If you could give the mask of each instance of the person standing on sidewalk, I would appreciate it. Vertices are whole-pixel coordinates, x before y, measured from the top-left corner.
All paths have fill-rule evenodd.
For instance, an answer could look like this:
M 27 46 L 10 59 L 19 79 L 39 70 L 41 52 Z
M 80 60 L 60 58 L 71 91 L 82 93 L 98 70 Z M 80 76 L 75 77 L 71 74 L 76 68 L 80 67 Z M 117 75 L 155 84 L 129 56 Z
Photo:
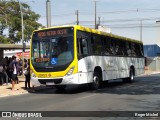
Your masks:
M 28 62 L 26 64 L 25 71 L 24 76 L 25 74 L 25 86 L 26 90 L 28 88 L 30 89 L 30 68 L 29 59 Z M 27 86 L 28 86 L 28 87 L 27 87 Z
M 17 65 L 16 57 L 14 56 L 12 56 L 12 61 L 9 65 L 9 69 L 11 72 L 12 78 L 11 76 L 12 90 L 16 90 L 14 89 L 15 87 L 15 83 L 17 79 L 18 63 Z
M 2 72 L 4 76 L 4 78 L 6 79 L 5 82 L 7 86 L 8 84 L 8 75 L 6 71 L 8 66 L 7 67 L 7 62 L 8 58 L 6 57 L 1 60 L 1 64 L 3 67 L 3 71 Z
M 2 86 L 4 82 L 4 80 L 3 67 L 0 63 L 0 80 Z
M 12 61 L 12 57 L 9 57 L 7 62 L 7 66 L 8 66 L 6 71 L 8 75 L 8 82 L 11 83 L 12 73 L 12 72 L 9 68 L 9 66 Z

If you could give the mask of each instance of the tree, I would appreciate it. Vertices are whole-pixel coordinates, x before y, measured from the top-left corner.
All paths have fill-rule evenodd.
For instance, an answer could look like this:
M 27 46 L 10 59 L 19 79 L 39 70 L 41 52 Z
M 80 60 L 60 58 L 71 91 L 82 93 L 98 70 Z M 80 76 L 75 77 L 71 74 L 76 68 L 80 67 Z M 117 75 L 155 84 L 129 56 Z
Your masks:
M 21 16 L 21 12 L 19 2 L 14 0 L 7 1 L 3 0 L 1 0 L 0 3 L 0 42 L 3 43 L 16 43 L 20 41 L 21 41 L 22 31 Z M 43 27 L 41 26 L 43 25 L 37 22 L 40 17 L 40 15 L 35 13 L 36 12 L 31 11 L 30 7 L 29 5 L 25 3 L 21 3 L 22 7 L 23 18 L 23 22 L 24 26 L 23 25 L 24 33 L 24 41 L 28 42 L 30 40 L 30 36 L 31 36 L 33 30 L 40 28 L 38 27 Z M 4 31 L 6 32 L 7 30 L 8 35 L 6 35 L 5 36 Z

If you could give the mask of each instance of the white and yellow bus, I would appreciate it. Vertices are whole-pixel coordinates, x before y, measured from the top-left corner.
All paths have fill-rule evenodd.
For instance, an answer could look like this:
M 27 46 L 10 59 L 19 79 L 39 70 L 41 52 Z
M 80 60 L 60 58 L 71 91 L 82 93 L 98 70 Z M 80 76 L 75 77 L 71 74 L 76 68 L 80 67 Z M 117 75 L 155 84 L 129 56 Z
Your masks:
M 63 26 L 47 28 L 40 30 L 35 30 L 32 35 L 31 42 L 31 55 L 30 64 L 32 72 L 31 81 L 34 86 L 41 85 L 54 85 L 58 89 L 65 89 L 66 85 L 77 84 L 87 84 L 91 87 L 95 89 L 99 88 L 103 84 L 103 80 L 104 81 L 122 78 L 124 81 L 131 82 L 134 80 L 134 76 L 140 75 L 140 74 L 144 73 L 143 43 L 139 41 L 119 36 L 109 33 L 101 32 L 97 30 L 77 25 L 71 26 Z

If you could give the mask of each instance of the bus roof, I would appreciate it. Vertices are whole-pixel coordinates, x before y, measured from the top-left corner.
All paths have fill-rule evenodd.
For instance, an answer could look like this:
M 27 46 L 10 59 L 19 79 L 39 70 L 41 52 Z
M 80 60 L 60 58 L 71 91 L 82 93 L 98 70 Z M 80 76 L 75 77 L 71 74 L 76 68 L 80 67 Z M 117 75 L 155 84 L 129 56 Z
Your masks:
M 96 29 L 94 29 L 82 26 L 76 25 L 75 26 L 76 28 L 80 30 L 94 33 L 102 35 L 105 35 L 109 37 L 116 38 L 118 39 L 125 40 L 133 42 L 141 43 L 142 45 L 142 42 L 138 40 L 133 39 L 121 36 L 110 33 L 103 32 Z
M 95 33 L 101 35 L 105 35 L 112 38 L 115 38 L 128 41 L 134 42 L 142 44 L 144 42 L 137 40 L 133 39 L 121 36 L 110 33 L 103 32 L 96 29 L 91 28 L 83 26 L 77 25 L 64 25 L 62 26 L 58 26 L 46 28 L 38 29 L 40 30 L 35 30 L 34 32 L 43 30 L 47 30 L 55 28 L 60 28 L 73 27 L 79 30 L 85 31 L 88 32 Z

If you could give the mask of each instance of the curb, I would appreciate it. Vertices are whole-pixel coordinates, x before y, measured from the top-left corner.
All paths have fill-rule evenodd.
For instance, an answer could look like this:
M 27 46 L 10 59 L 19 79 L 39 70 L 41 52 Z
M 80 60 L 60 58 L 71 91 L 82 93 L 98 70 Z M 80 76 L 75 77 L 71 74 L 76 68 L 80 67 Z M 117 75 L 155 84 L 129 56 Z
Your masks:
M 160 74 L 160 72 L 148 72 L 147 74 L 147 72 L 141 75 L 149 75 Z
M 25 94 L 30 93 L 28 91 L 24 91 L 24 92 L 15 93 L 5 94 L 1 94 L 0 97 L 1 99 L 3 97 L 14 96 Z M 12 91 L 11 90 L 11 92 L 12 92 Z

